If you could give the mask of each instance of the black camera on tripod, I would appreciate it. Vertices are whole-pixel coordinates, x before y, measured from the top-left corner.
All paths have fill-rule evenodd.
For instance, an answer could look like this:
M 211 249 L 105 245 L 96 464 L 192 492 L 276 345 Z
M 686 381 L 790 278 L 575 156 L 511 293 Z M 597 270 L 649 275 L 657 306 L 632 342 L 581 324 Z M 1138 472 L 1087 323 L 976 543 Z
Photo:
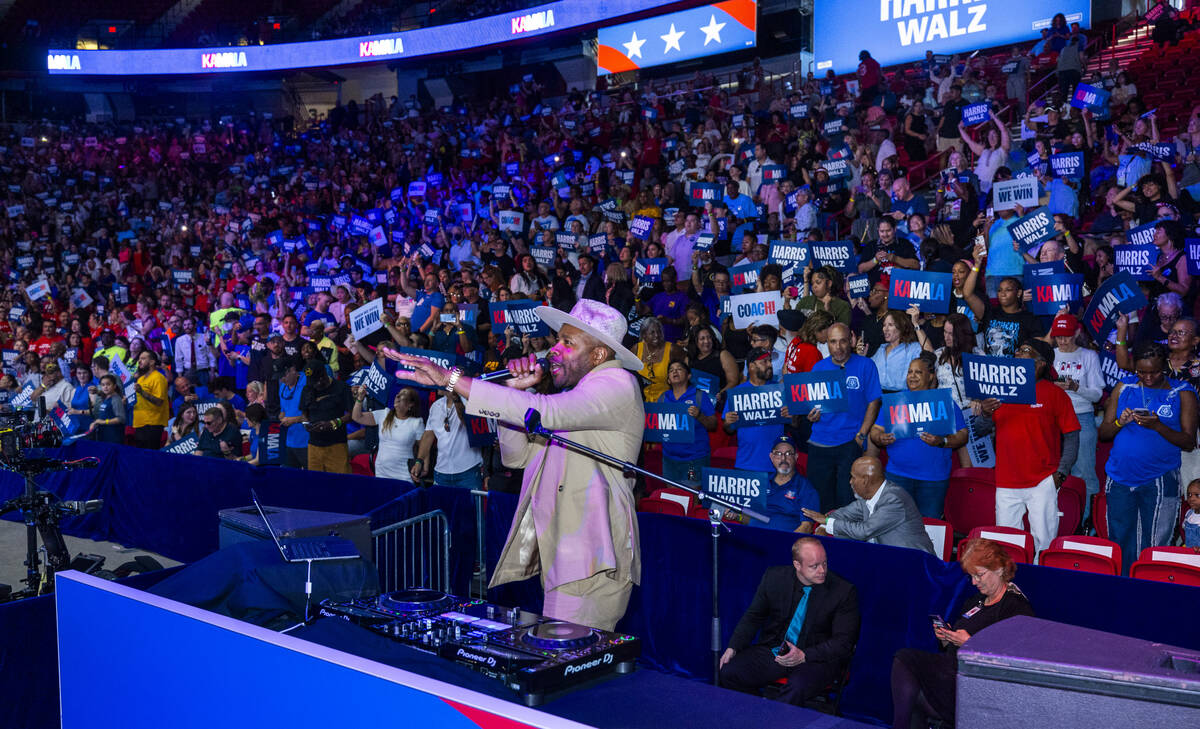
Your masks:
M 54 448 L 61 446 L 63 442 L 62 433 L 55 424 L 46 420 L 33 421 L 34 412 L 31 410 L 0 414 L 0 459 L 7 461 L 21 460 L 24 456 L 24 450 Z

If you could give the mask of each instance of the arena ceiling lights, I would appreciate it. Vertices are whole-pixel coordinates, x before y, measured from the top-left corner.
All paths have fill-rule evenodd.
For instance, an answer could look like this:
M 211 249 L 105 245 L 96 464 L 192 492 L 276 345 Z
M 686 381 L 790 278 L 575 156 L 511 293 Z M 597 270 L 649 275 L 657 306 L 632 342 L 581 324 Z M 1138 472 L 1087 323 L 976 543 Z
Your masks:
M 616 18 L 675 4 L 679 0 L 604 0 L 600 2 L 582 2 L 578 0 L 561 0 L 520 11 L 451 24 L 389 34 L 308 42 L 257 46 L 136 50 L 78 50 L 52 49 L 48 51 L 46 65 L 49 74 L 82 76 L 183 75 L 282 70 L 339 66 L 388 60 L 409 59 L 500 44 L 567 29 L 592 27 Z
M 714 55 L 756 46 L 757 0 L 730 0 L 601 29 L 598 33 L 597 73 L 601 75 L 628 71 Z

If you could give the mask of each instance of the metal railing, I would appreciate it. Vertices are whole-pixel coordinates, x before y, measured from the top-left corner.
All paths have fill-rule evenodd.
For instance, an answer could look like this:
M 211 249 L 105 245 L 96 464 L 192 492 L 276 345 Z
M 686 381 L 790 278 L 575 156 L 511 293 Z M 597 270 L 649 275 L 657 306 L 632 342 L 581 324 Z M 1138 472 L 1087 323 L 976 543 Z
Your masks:
M 450 592 L 450 556 L 451 536 L 447 517 L 443 511 L 437 510 L 404 520 L 372 532 L 374 557 L 379 574 L 381 592 L 389 592 L 410 587 L 424 587 L 445 592 Z
M 486 514 L 488 491 L 471 490 L 475 509 L 476 543 L 476 555 L 475 562 L 478 572 L 473 575 L 470 588 L 472 597 L 485 598 L 488 582 L 486 552 Z

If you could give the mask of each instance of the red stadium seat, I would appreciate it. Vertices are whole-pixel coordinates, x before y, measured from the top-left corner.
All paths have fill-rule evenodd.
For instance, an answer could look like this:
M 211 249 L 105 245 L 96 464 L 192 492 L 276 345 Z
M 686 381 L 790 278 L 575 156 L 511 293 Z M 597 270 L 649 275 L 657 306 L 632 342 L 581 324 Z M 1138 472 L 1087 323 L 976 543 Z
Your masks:
M 960 559 L 965 542 L 977 538 L 985 538 L 999 543 L 1012 557 L 1018 563 L 1032 563 L 1035 549 L 1032 535 L 1026 531 L 1008 527 L 996 526 L 974 527 L 966 538 L 958 543 L 958 554 Z
M 1102 491 L 1093 496 L 1091 518 L 1097 535 L 1108 540 L 1106 494 Z
M 1137 560 L 1130 568 L 1130 577 L 1134 578 L 1200 587 L 1200 567 L 1194 567 L 1184 564 L 1165 562 Z
M 710 458 L 710 463 L 712 467 L 717 468 L 733 469 L 736 460 L 737 448 L 736 446 L 727 446 L 713 451 Z
M 687 513 L 683 507 L 677 503 L 672 501 L 659 499 L 652 497 L 647 497 L 640 499 L 637 503 L 637 510 L 641 512 L 652 513 L 665 514 L 677 516 L 687 516 Z
M 945 518 L 961 533 L 969 533 L 973 528 L 994 524 L 996 520 L 995 507 L 995 486 L 993 469 L 974 468 L 959 468 L 951 473 L 945 504 Z
M 668 487 L 653 491 L 649 496 L 642 500 L 653 499 L 672 503 L 678 506 L 681 514 L 686 514 L 698 505 L 698 500 L 695 495 L 682 489 Z
M 655 474 L 662 474 L 663 470 L 663 452 L 660 444 L 648 444 L 643 451 L 643 468 Z M 646 479 L 651 483 L 657 485 L 654 479 Z
M 926 531 L 929 536 L 934 548 L 936 556 L 945 561 L 951 561 L 953 556 L 953 526 L 950 522 L 928 517 L 924 517 L 923 521 Z
M 1059 536 L 1040 554 L 1040 565 L 1111 575 L 1121 575 L 1122 554 L 1119 545 L 1104 538 L 1081 536 Z
M 1161 562 L 1179 564 L 1200 569 L 1200 553 L 1189 547 L 1156 546 L 1146 548 L 1139 554 L 1138 561 L 1151 562 Z

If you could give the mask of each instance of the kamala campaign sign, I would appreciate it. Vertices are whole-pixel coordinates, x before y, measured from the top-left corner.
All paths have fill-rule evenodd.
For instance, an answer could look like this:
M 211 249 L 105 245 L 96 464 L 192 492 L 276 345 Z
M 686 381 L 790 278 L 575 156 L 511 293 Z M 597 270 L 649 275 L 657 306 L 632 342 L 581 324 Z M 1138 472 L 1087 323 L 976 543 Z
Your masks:
M 783 308 L 782 292 L 777 291 L 741 294 L 730 296 L 730 304 L 734 328 L 743 329 L 753 324 L 759 325 L 766 324 L 779 328 L 778 312 Z
M 1097 289 L 1084 313 L 1083 324 L 1097 342 L 1106 342 L 1118 314 L 1136 311 L 1147 305 L 1147 301 L 1140 288 L 1131 276 L 1126 271 L 1119 271 L 1110 277 Z
M 687 412 L 689 406 L 685 403 L 645 403 L 645 427 L 643 439 L 647 442 L 674 443 L 692 443 L 695 439 L 695 420 Z
M 758 386 L 745 384 L 727 390 L 726 410 L 738 412 L 739 418 L 734 424 L 735 428 L 750 426 L 787 423 L 790 419 L 781 415 L 780 411 L 787 404 L 784 399 L 783 387 L 778 384 Z
M 649 283 L 660 282 L 662 279 L 662 270 L 668 266 L 668 258 L 639 258 L 635 260 L 634 269 L 635 274 L 639 281 L 643 283 Z
M 1030 286 L 1025 287 L 1032 293 L 1029 309 L 1032 313 L 1043 316 L 1053 316 L 1058 314 L 1060 308 L 1075 309 L 1082 300 L 1083 274 L 1050 274 L 1032 277 Z
M 954 434 L 953 402 L 949 388 L 929 390 L 913 391 L 906 390 L 885 394 L 883 398 L 880 420 L 885 430 L 899 439 L 914 438 L 925 432 L 935 435 L 948 436 Z
M 952 293 L 952 274 L 905 269 L 893 267 L 890 275 L 889 294 L 889 309 L 904 311 L 915 304 L 922 312 L 949 313 L 950 301 Z
M 815 266 L 831 266 L 844 274 L 857 273 L 857 259 L 852 241 L 826 241 L 810 243 L 811 255 Z
M 1076 86 L 1074 94 L 1069 104 L 1074 108 L 1091 110 L 1095 114 L 1099 114 L 1107 110 L 1111 93 L 1103 89 L 1081 83 Z
M 1037 205 L 1039 198 L 1039 185 L 1037 179 L 1032 177 L 1024 177 L 994 182 L 992 187 L 993 203 L 994 210 L 1012 210 L 1018 205 L 1028 209 Z
M 701 471 L 701 484 L 704 492 L 720 497 L 729 502 L 761 512 L 766 509 L 767 483 L 768 475 L 764 472 L 754 472 L 731 469 L 704 467 Z
M 1036 400 L 1035 386 L 1036 382 L 1035 372 L 1036 360 L 1030 359 L 962 354 L 964 381 L 964 390 L 967 398 L 980 400 L 992 398 L 1008 403 L 1023 404 L 1034 404 Z
M 990 105 L 986 102 L 967 104 L 962 110 L 962 120 L 964 125 L 969 127 L 978 125 L 989 121 L 991 113 Z
M 976 49 L 1024 43 L 1038 36 L 1041 29 L 1049 27 L 1053 14 L 1063 12 L 1068 23 L 1079 22 L 1084 29 L 1091 26 L 1091 4 L 1086 0 L 1066 0 L 1049 5 L 1039 0 L 1011 0 L 1005 3 L 949 2 L 942 0 L 816 0 L 813 11 L 814 63 L 818 75 L 831 68 L 838 75 L 857 70 L 859 49 L 869 48 L 878 64 L 885 67 L 919 60 L 928 49 L 937 55 L 968 53 Z
M 764 260 L 731 267 L 728 271 L 730 278 L 732 291 L 738 293 L 753 292 L 757 286 L 759 274 L 765 264 Z
M 845 371 L 840 368 L 835 371 L 825 371 L 789 374 L 782 377 L 782 385 L 790 415 L 806 414 L 815 408 L 819 408 L 823 412 L 842 412 L 848 410 L 847 389 Z
M 520 334 L 527 334 L 534 337 L 543 337 L 549 335 L 549 328 L 536 313 L 537 302 L 525 300 L 516 300 L 507 302 L 494 301 L 489 304 L 489 314 L 491 318 L 492 331 L 502 334 L 507 328 L 512 327 Z
M 1147 281 L 1152 279 L 1151 270 L 1156 263 L 1160 252 L 1157 246 L 1153 243 L 1127 243 L 1120 245 L 1113 246 L 1114 262 L 1114 268 L 1118 271 L 1125 271 L 1134 279 L 1138 281 Z
M 1083 151 L 1054 154 L 1050 158 L 1050 167 L 1056 176 L 1068 180 L 1081 180 L 1084 170 L 1084 162 Z
M 1007 230 L 1023 251 L 1028 252 L 1055 234 L 1053 214 L 1045 207 L 1041 207 L 1012 222 L 1007 225 Z
M 689 193 L 689 199 L 693 207 L 703 207 L 706 202 L 722 200 L 722 186 L 718 183 L 708 183 L 694 182 L 690 184 Z

